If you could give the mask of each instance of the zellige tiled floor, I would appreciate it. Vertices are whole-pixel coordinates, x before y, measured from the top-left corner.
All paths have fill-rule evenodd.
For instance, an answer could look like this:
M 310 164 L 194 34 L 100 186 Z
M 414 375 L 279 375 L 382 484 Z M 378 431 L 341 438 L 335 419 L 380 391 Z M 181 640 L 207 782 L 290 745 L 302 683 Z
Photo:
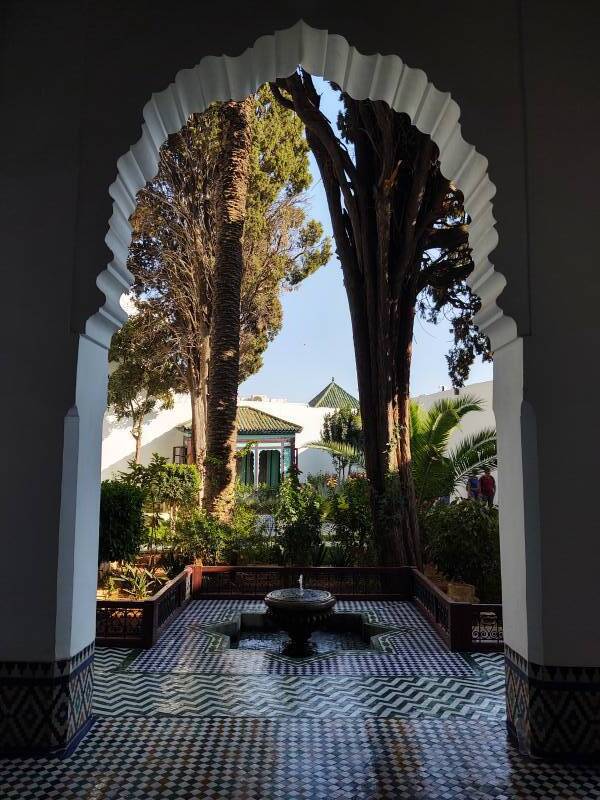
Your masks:
M 199 601 L 191 604 L 152 651 L 99 650 L 96 657 L 95 726 L 73 755 L 65 759 L 19 759 L 0 761 L 0 799 L 5 800 L 148 800 L 155 797 L 185 800 L 374 800 L 378 798 L 435 800 L 600 800 L 600 768 L 550 765 L 524 759 L 505 741 L 504 678 L 502 656 L 450 654 L 410 603 L 339 602 L 339 610 L 361 611 L 394 629 L 382 639 L 385 652 L 343 651 L 299 662 L 260 651 L 222 650 L 222 640 L 210 630 L 210 624 L 245 609 L 260 610 L 261 604 L 241 601 Z

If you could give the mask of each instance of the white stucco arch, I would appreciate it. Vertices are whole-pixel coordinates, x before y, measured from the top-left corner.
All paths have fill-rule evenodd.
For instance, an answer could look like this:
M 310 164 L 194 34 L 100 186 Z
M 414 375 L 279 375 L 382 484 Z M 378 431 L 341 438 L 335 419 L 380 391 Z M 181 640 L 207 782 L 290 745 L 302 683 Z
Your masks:
M 483 303 L 475 321 L 489 337 L 494 351 L 517 337 L 516 323 L 502 312 L 496 302 L 506 283 L 505 277 L 495 270 L 489 258 L 498 241 L 492 204 L 496 188 L 489 178 L 487 159 L 463 139 L 459 119 L 461 110 L 449 93 L 436 90 L 423 71 L 407 66 L 398 55 L 362 55 L 341 36 L 316 29 L 301 21 L 291 28 L 261 37 L 240 56 L 204 57 L 195 68 L 181 70 L 171 85 L 152 96 L 144 108 L 141 138 L 117 161 L 118 176 L 108 191 L 113 199 L 113 212 L 105 240 L 114 257 L 98 277 L 97 284 L 106 297 L 105 304 L 87 321 L 86 334 L 107 347 L 113 333 L 128 317 L 120 303 L 121 295 L 129 289 L 133 279 L 126 266 L 131 234 L 129 218 L 134 210 L 138 191 L 156 175 L 160 149 L 169 135 L 181 129 L 191 114 L 201 112 L 213 101 L 246 98 L 264 83 L 289 75 L 300 65 L 312 74 L 334 82 L 355 99 L 384 100 L 398 112 L 406 113 L 421 132 L 429 134 L 438 147 L 443 174 L 462 191 L 466 209 L 471 218 L 469 237 L 475 268 L 468 281 Z

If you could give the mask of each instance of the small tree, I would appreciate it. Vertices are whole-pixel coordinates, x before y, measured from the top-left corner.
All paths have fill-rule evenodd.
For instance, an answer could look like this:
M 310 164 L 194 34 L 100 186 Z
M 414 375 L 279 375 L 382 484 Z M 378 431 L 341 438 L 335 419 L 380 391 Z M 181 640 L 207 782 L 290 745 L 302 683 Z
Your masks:
M 197 504 L 199 485 L 199 475 L 195 465 L 169 464 L 165 458 L 154 452 L 151 462 L 146 466 L 137 464 L 133 461 L 129 462 L 129 471 L 120 473 L 121 482 L 138 488 L 144 493 L 145 501 L 150 510 L 151 518 L 149 542 L 153 546 L 157 529 L 161 523 L 160 513 L 163 507 L 167 506 L 169 510 L 171 531 L 173 531 L 181 510 L 188 511 Z
M 308 565 L 320 560 L 320 550 L 322 545 L 321 524 L 321 517 L 324 500 L 311 484 L 300 484 L 296 473 L 292 471 L 285 477 L 280 486 L 277 508 L 275 514 L 276 525 L 284 562 L 293 565 Z
M 165 354 L 161 339 L 157 335 L 148 339 L 140 317 L 133 315 L 113 337 L 109 353 L 109 360 L 117 364 L 109 376 L 108 387 L 108 404 L 118 420 L 131 419 L 131 433 L 135 442 L 135 463 L 139 464 L 141 453 L 143 425 L 145 417 L 157 408 L 168 409 L 173 407 L 173 389 L 177 383 L 177 376 Z

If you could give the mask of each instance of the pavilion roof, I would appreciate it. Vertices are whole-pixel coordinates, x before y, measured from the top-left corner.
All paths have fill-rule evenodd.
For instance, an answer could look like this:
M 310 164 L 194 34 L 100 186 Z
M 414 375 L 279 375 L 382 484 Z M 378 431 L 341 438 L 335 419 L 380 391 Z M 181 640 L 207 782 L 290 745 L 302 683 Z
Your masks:
M 237 411 L 236 419 L 238 434 L 244 435 L 263 434 L 286 434 L 290 435 L 303 431 L 301 426 L 278 417 L 256 408 L 248 406 L 238 406 Z
M 331 382 L 314 397 L 309 401 L 308 405 L 316 408 L 321 407 L 338 409 L 344 407 L 359 408 L 359 401 L 336 383 L 333 377 Z
M 238 405 L 236 415 L 237 435 L 250 435 L 271 434 L 292 435 L 303 431 L 301 426 L 278 417 L 256 408 L 248 406 L 242 406 Z M 179 428 L 184 431 L 190 431 L 192 425 L 191 421 Z

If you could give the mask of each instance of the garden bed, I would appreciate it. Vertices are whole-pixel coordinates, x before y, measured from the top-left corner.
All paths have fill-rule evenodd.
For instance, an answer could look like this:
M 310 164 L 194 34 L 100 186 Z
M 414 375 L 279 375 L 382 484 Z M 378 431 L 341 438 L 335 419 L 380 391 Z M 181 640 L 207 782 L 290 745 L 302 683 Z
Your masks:
M 161 636 L 181 611 L 190 598 L 192 589 L 192 567 L 186 567 L 180 574 L 166 584 L 152 597 L 142 600 L 118 599 L 98 599 L 96 606 L 96 646 L 142 648 L 150 648 Z

